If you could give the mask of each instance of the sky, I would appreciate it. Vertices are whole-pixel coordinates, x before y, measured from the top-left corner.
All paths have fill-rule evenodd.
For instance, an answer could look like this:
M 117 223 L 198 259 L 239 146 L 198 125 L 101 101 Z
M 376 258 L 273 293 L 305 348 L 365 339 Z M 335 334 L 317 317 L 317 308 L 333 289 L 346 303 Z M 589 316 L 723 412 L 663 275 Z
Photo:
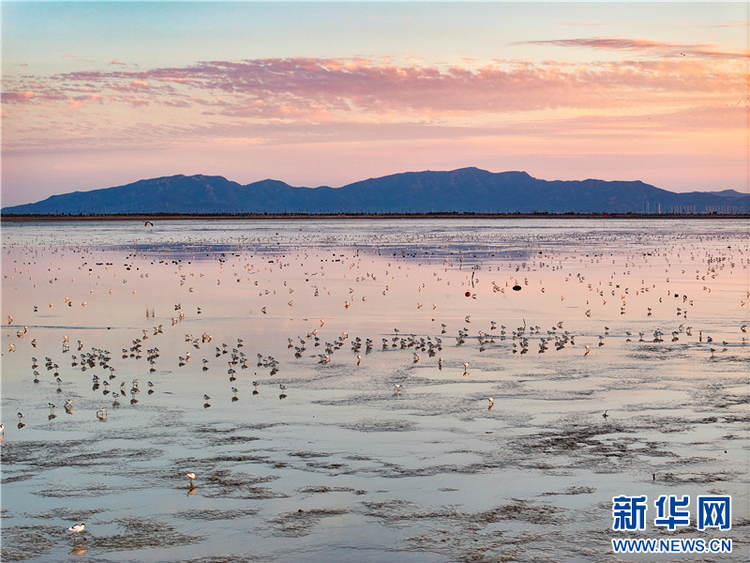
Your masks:
M 271 178 L 297 186 L 340 186 L 362 179 L 409 171 L 454 169 L 473 166 L 494 172 L 520 170 L 546 180 L 639 180 L 674 192 L 734 190 L 750 193 L 748 127 L 750 53 L 747 2 L 438 2 L 22 2 L 2 0 L 2 189 L 2 207 L 43 200 L 51 195 L 122 185 L 146 178 L 184 174 L 220 175 L 243 184 Z

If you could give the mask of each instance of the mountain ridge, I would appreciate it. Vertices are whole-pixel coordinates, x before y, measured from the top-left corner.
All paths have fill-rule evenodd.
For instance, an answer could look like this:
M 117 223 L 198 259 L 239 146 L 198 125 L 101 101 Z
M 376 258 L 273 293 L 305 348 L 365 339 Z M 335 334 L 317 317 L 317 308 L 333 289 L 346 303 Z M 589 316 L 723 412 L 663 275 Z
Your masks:
M 322 186 L 313 188 L 292 186 L 280 180 L 266 179 L 243 185 L 221 176 L 180 174 L 140 180 L 125 185 L 56 195 L 34 203 L 5 207 L 0 212 L 4 215 L 32 214 L 37 215 L 115 215 L 160 213 L 193 214 L 308 214 L 478 213 L 495 214 L 530 213 L 612 213 L 745 214 L 750 212 L 750 195 L 733 191 L 674 193 L 640 181 L 608 181 L 590 178 L 585 180 L 540 180 L 523 171 L 490 172 L 476 167 L 468 167 L 447 171 L 413 171 L 365 179 L 337 188 Z

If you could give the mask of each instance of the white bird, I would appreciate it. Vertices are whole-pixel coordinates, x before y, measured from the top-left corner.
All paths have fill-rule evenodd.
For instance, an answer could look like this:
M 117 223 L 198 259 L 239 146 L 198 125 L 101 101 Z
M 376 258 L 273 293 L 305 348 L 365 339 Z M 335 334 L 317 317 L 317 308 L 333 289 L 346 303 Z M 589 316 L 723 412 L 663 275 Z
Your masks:
M 80 533 L 84 531 L 85 527 L 85 523 L 79 523 L 81 524 L 76 524 L 68 528 L 68 531 L 76 533 Z

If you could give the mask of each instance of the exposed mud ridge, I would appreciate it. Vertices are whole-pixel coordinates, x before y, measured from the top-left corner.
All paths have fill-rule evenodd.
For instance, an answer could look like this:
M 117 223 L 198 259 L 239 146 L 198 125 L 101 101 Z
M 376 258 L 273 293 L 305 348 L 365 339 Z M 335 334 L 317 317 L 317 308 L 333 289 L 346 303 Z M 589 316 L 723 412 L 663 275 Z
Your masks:
M 726 409 L 734 406 L 750 404 L 750 394 L 746 392 L 739 394 L 726 390 L 727 385 L 722 383 L 713 383 L 702 389 L 700 394 L 695 397 L 695 404 L 704 406 L 712 411 L 716 409 Z M 731 385 L 737 387 L 744 386 L 745 391 L 750 383 L 750 378 L 744 378 L 740 380 L 733 380 Z
M 95 446 L 97 442 L 90 440 L 50 441 L 22 441 L 4 442 L 2 450 L 2 457 L 3 465 L 15 465 L 27 463 L 37 466 L 59 467 L 59 458 L 72 452 L 77 453 L 87 445 Z
M 501 461 L 486 460 L 488 461 L 477 462 L 464 465 L 446 464 L 436 465 L 417 469 L 409 468 L 404 468 L 396 466 L 390 467 L 391 471 L 383 474 L 384 477 L 394 478 L 411 477 L 419 477 L 432 476 L 446 474 L 479 474 L 487 472 L 494 469 L 498 469 L 506 466 L 507 464 Z
M 732 527 L 735 528 L 750 527 L 750 518 L 738 518 L 737 520 L 732 522 Z
M 300 451 L 298 452 L 293 452 L 288 455 L 294 456 L 306 459 L 311 458 L 322 458 L 331 456 L 333 454 L 327 453 L 308 451 Z
M 299 511 L 283 513 L 270 521 L 273 528 L 272 534 L 276 536 L 291 537 L 300 537 L 305 536 L 311 533 L 313 527 L 325 518 L 346 514 L 350 511 L 343 509 L 317 509 L 305 510 L 299 509 Z
M 509 448 L 513 453 L 515 463 L 522 467 L 553 471 L 579 467 L 605 473 L 617 471 L 641 461 L 645 458 L 663 458 L 678 459 L 679 455 L 667 449 L 665 443 L 645 440 L 638 436 L 617 436 L 612 434 L 625 432 L 622 426 L 611 424 L 596 426 L 574 426 L 522 437 L 511 440 Z M 636 431 L 629 428 L 628 432 Z
M 297 492 L 304 493 L 319 493 L 342 492 L 354 492 L 355 489 L 348 487 L 333 487 L 320 485 L 318 486 L 308 486 L 297 489 Z
M 357 472 L 355 471 L 345 464 L 334 462 L 329 462 L 309 461 L 304 465 L 309 469 L 319 470 L 332 476 L 344 474 L 352 474 Z
M 77 522 L 85 522 L 91 520 L 94 515 L 105 513 L 109 510 L 103 507 L 93 509 L 79 510 L 67 508 L 51 510 L 50 511 L 35 513 L 28 513 L 24 516 L 42 520 L 47 520 L 60 518 L 61 513 L 65 515 L 66 521 Z
M 284 423 L 245 423 L 243 424 L 233 424 L 231 428 L 221 428 L 209 425 L 195 427 L 194 432 L 198 434 L 230 434 L 242 431 L 252 431 L 256 432 L 279 426 L 284 426 Z M 219 424 L 226 424 L 224 423 L 216 423 Z
M 652 415 L 639 417 L 636 422 L 637 426 L 631 426 L 628 431 L 656 430 L 663 434 L 693 431 L 695 424 L 702 421 L 691 418 L 675 416 L 653 416 Z M 639 409 L 637 405 L 628 405 L 625 410 L 636 412 L 642 411 L 644 409 Z
M 253 454 L 239 454 L 231 454 L 221 455 L 205 458 L 182 458 L 174 461 L 171 468 L 163 471 L 162 476 L 176 481 L 187 482 L 186 471 L 191 471 L 196 474 L 195 485 L 201 483 L 205 483 L 207 479 L 214 478 L 221 478 L 228 473 L 232 472 L 228 469 L 221 469 L 217 468 L 218 464 L 223 463 L 242 464 L 246 463 L 255 464 L 270 464 L 269 456 L 261 456 Z M 267 477 L 269 481 L 276 478 Z
M 386 420 L 363 420 L 352 424 L 342 425 L 346 428 L 362 432 L 398 432 L 413 431 L 417 429 L 418 425 L 408 421 L 392 419 Z
M 449 507 L 437 509 L 426 509 L 413 502 L 397 499 L 382 501 L 366 501 L 362 503 L 366 508 L 365 515 L 382 520 L 383 525 L 394 528 L 411 528 L 421 522 L 429 523 L 430 533 L 411 536 L 406 539 L 406 550 L 443 554 L 450 561 L 470 563 L 527 560 L 537 560 L 525 554 L 525 550 L 556 533 L 548 527 L 564 523 L 563 509 L 543 504 L 513 498 L 511 503 L 488 510 L 472 513 Z M 498 523 L 522 522 L 547 527 L 543 532 L 499 529 Z
M 0 484 L 4 485 L 22 481 L 32 478 L 34 474 L 28 473 L 26 474 L 18 475 L 10 477 L 6 477 L 0 480 Z
M 96 546 L 88 533 L 79 537 L 72 535 L 66 530 L 66 526 L 54 526 L 46 524 L 41 524 L 18 526 L 7 526 L 4 521 L 2 532 L 2 561 L 22 561 L 42 556 L 48 553 L 61 541 L 73 540 L 72 554 L 82 554 L 85 549 Z M 87 522 L 96 514 L 107 512 L 105 508 L 86 510 L 79 510 L 64 508 L 60 509 L 24 515 L 39 520 L 56 520 L 60 518 L 60 514 L 65 514 L 66 521 L 73 522 Z M 12 516 L 3 510 L 2 516 L 4 520 Z
M 105 465 L 119 466 L 125 461 L 131 462 L 150 461 L 162 455 L 164 451 L 154 448 L 117 448 L 87 452 L 81 452 L 89 445 L 95 449 L 99 444 L 95 441 L 86 441 L 80 440 L 67 442 L 63 441 L 21 442 L 9 444 L 4 448 L 3 463 L 17 465 L 28 464 L 35 467 L 48 469 L 73 466 L 82 467 L 89 467 Z
M 122 551 L 156 547 L 160 548 L 182 546 L 198 543 L 205 538 L 199 536 L 180 534 L 174 527 L 167 523 L 153 520 L 146 520 L 134 518 L 125 518 L 113 522 L 123 529 L 123 533 L 105 536 L 87 536 L 86 547 L 92 551 L 96 550 L 109 551 Z
M 482 523 L 494 523 L 506 520 L 519 520 L 533 524 L 544 525 L 550 525 L 561 524 L 564 520 L 561 515 L 564 509 L 546 504 L 542 505 L 521 499 L 510 499 L 514 502 L 490 510 L 477 513 L 470 515 L 470 521 Z
M 591 494 L 597 491 L 594 487 L 580 486 L 577 487 L 569 487 L 559 492 L 554 492 L 554 491 L 542 493 L 540 496 L 572 495 Z
M 308 486 L 297 489 L 297 493 L 308 494 L 314 494 L 340 492 L 353 493 L 357 495 L 362 495 L 367 494 L 367 491 L 348 487 L 333 487 L 321 485 L 316 486 Z
M 488 510 L 474 513 L 468 513 L 454 508 L 446 507 L 437 510 L 431 509 L 424 509 L 414 502 L 400 499 L 392 499 L 381 501 L 363 501 L 363 505 L 367 508 L 365 515 L 383 519 L 397 526 L 409 521 L 429 519 L 445 519 L 469 523 L 473 526 L 483 526 L 506 520 L 513 520 L 542 525 L 550 525 L 562 523 L 563 519 L 560 514 L 564 509 L 546 504 L 542 505 L 522 499 L 512 499 L 511 503 Z
M 389 527 L 409 527 L 415 520 L 430 519 L 434 518 L 441 519 L 451 519 L 455 520 L 460 519 L 461 513 L 455 509 L 446 508 L 439 510 L 430 510 L 424 509 L 417 503 L 412 501 L 401 499 L 390 499 L 386 500 L 377 500 L 363 501 L 362 504 L 366 508 L 365 515 L 371 517 L 378 518 L 383 520 L 383 524 Z
M 201 477 L 196 479 L 195 486 L 202 496 L 209 498 L 261 499 L 285 498 L 289 495 L 265 487 L 261 487 L 257 485 L 277 480 L 278 476 L 263 476 L 241 472 L 236 472 L 226 469 L 212 471 Z
M 700 347 L 690 344 L 682 344 L 676 345 L 672 344 L 666 345 L 652 345 L 646 344 L 637 346 L 635 349 L 628 357 L 640 360 L 651 362 L 682 357 L 688 357 L 690 352 Z
M 623 427 L 617 424 L 609 424 L 607 425 L 575 425 L 560 429 L 556 431 L 542 432 L 535 436 L 526 436 L 512 441 L 513 444 L 525 450 L 532 450 L 544 454 L 569 454 L 580 450 L 590 451 L 595 450 L 599 453 L 621 455 L 623 448 L 596 438 L 627 431 Z
M 211 437 L 211 446 L 216 446 L 238 444 L 242 444 L 260 440 L 260 437 L 248 436 L 242 436 L 236 435 L 234 436 L 219 436 Z
M 268 460 L 268 456 L 244 453 L 239 453 L 235 454 L 229 454 L 216 456 L 211 458 L 211 461 L 215 463 L 223 462 L 244 463 L 266 463 Z
M 744 356 L 739 356 L 728 354 L 721 354 L 717 353 L 714 357 L 709 359 L 712 364 L 719 364 L 750 363 L 750 357 Z
M 22 561 L 41 556 L 49 552 L 60 539 L 65 537 L 65 531 L 59 526 L 46 525 L 16 526 L 7 527 L 4 525 L 2 529 L 2 561 Z
M 256 515 L 259 511 L 255 509 L 241 509 L 229 510 L 207 509 L 202 509 L 198 510 L 189 510 L 176 513 L 174 517 L 185 520 L 201 520 L 212 521 L 231 520 Z
M 724 395 L 717 401 L 716 408 L 722 409 L 740 405 L 746 405 L 750 404 L 750 396 Z M 746 422 L 750 421 L 750 416 L 734 416 L 732 421 L 739 421 Z
M 228 555 L 219 555 L 217 556 L 203 557 L 195 559 L 187 559 L 182 561 L 182 563 L 251 563 L 259 561 L 268 560 L 260 557 Z
M 455 532 L 451 530 L 437 529 L 428 534 L 412 536 L 406 539 L 407 551 L 418 551 L 443 555 L 447 560 L 459 563 L 507 563 L 521 561 L 530 561 L 527 554 L 528 546 L 532 545 L 540 539 L 539 535 L 526 533 L 509 538 L 505 538 L 505 533 L 500 531 L 478 534 L 473 533 Z
M 683 474 L 677 474 L 669 472 L 659 474 L 660 480 L 671 483 L 680 484 L 692 483 L 695 484 L 702 484 L 735 480 L 744 477 L 740 472 L 734 472 L 715 470 L 717 471 L 707 471 L 698 473 L 694 472 Z
M 374 459 L 370 456 L 369 456 L 361 454 L 355 454 L 357 453 L 353 454 L 350 454 L 343 456 L 345 460 L 346 459 L 354 461 L 371 461 Z
M 121 489 L 116 488 L 100 483 L 79 483 L 74 486 L 69 485 L 59 488 L 51 488 L 34 491 L 33 494 L 47 498 L 87 498 L 96 497 L 107 494 L 121 492 Z M 128 491 L 133 491 L 134 487 L 128 485 Z
M 208 498 L 226 498 L 250 500 L 266 500 L 278 498 L 289 498 L 291 495 L 266 487 L 261 487 L 242 485 L 236 487 L 217 490 L 212 489 L 204 491 L 200 489 L 200 494 Z

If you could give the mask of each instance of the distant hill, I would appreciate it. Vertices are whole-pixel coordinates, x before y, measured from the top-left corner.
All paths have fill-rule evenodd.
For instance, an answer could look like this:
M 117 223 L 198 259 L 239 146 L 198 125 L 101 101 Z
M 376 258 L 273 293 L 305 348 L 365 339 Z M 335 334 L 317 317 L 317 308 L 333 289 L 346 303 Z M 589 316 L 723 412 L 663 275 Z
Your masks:
M 524 172 L 492 173 L 475 167 L 449 171 L 427 171 L 402 173 L 356 182 L 340 188 L 320 187 L 315 188 L 293 187 L 281 181 L 268 180 L 242 185 L 220 176 L 182 175 L 142 180 L 123 186 L 52 196 L 40 202 L 3 208 L 2 215 L 32 214 L 41 215 L 85 215 L 170 213 L 181 214 L 238 214 L 242 213 L 269 214 L 327 214 L 336 213 L 359 214 L 423 213 L 668 213 L 690 214 L 697 213 L 746 214 L 750 212 L 750 195 L 734 191 L 678 193 L 667 191 L 639 181 L 607 181 L 591 179 L 580 181 L 549 181 L 537 179 Z

